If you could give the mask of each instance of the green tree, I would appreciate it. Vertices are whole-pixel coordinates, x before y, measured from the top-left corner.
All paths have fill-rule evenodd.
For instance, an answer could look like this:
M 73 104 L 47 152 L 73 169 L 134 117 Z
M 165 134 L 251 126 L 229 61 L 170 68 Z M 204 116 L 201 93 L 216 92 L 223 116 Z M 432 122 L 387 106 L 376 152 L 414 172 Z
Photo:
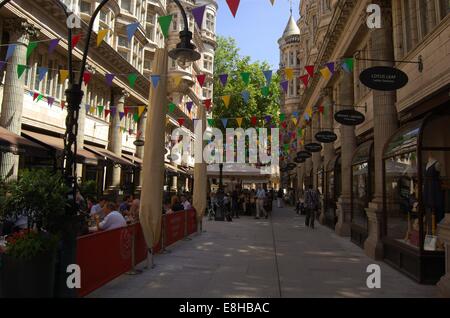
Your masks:
M 258 119 L 258 123 L 257 128 L 267 124 L 264 119 L 267 115 L 272 117 L 272 123 L 277 123 L 280 107 L 280 79 L 277 73 L 273 72 L 272 81 L 267 89 L 268 93 L 266 97 L 262 90 L 266 85 L 266 80 L 263 71 L 270 70 L 270 65 L 266 62 L 257 61 L 252 63 L 249 56 L 240 56 L 236 42 L 232 37 L 225 38 L 219 36 L 217 40 L 218 46 L 215 56 L 215 62 L 214 73 L 215 75 L 213 119 L 214 119 L 216 128 L 223 129 L 221 118 L 229 118 L 227 128 L 234 128 L 239 127 L 234 118 L 243 118 L 242 127 L 245 129 L 251 126 L 251 118 L 255 115 Z M 223 87 L 218 76 L 222 74 L 229 74 L 227 86 Z M 250 74 L 250 82 L 246 86 L 240 75 L 247 72 Z M 223 102 L 222 96 L 231 95 L 229 107 L 227 108 Z M 250 98 L 246 104 L 241 93 L 246 90 L 250 93 Z

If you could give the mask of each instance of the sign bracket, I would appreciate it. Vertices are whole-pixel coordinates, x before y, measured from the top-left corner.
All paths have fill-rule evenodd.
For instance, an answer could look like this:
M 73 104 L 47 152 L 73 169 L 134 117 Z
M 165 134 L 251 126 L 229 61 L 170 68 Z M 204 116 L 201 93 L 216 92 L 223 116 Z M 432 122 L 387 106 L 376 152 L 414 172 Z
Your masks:
M 422 55 L 419 55 L 418 57 L 418 61 L 395 60 L 390 60 L 372 59 L 360 58 L 359 56 L 362 51 L 357 51 L 355 55 L 354 56 L 355 60 L 363 61 L 378 62 L 386 62 L 397 63 L 401 63 L 418 64 L 418 70 L 421 74 L 422 73 L 424 68 L 423 63 L 423 59 Z

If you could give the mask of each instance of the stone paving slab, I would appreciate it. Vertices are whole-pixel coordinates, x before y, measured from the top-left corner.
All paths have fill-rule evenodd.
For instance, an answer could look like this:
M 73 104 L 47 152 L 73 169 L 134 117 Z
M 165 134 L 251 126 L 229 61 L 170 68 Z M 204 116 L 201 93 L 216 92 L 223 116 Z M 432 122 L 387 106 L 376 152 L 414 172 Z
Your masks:
M 160 298 L 164 297 L 197 298 L 203 297 L 220 298 L 224 297 L 253 298 L 304 297 L 308 298 L 327 297 L 436 297 L 437 287 L 419 285 L 383 262 L 376 262 L 367 257 L 359 247 L 350 242 L 349 238 L 341 238 L 328 228 L 317 225 L 315 230 L 304 227 L 304 217 L 297 217 L 291 207 L 274 210 L 272 220 L 257 220 L 247 217 L 236 219 L 231 223 L 224 222 L 204 221 L 204 228 L 206 232 L 199 236 L 193 235 L 191 241 L 181 241 L 168 248 L 172 252 L 155 257 L 156 269 L 144 271 L 141 275 L 131 276 L 123 275 L 89 295 L 88 297 L 113 297 Z M 379 264 L 382 270 L 382 288 L 378 290 L 371 290 L 366 287 L 367 266 L 374 263 Z

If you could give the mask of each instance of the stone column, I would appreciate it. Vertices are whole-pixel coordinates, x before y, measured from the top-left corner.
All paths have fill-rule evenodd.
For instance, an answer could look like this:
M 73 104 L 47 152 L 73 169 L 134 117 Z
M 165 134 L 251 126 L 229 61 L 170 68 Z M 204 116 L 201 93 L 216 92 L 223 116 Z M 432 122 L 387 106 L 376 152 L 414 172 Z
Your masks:
M 341 133 L 341 160 L 342 164 L 341 171 L 341 184 L 342 192 L 337 204 L 337 211 L 338 221 L 335 228 L 336 233 L 341 236 L 350 236 L 351 212 L 351 187 L 350 183 L 352 170 L 351 169 L 352 156 L 356 147 L 355 127 L 342 125 L 340 129 Z M 341 80 L 339 86 L 339 104 L 344 105 L 354 105 L 354 95 L 353 74 L 342 72 Z M 349 109 L 353 109 L 353 106 L 347 106 L 343 107 L 339 107 L 339 110 Z
M 119 113 L 124 112 L 124 108 L 125 100 L 129 95 L 126 91 L 121 88 L 114 88 L 113 91 L 113 104 L 116 108 L 115 116 L 111 116 L 111 122 L 109 136 L 109 140 L 108 149 L 113 152 L 120 157 L 122 156 L 122 132 L 120 129 L 121 122 Z M 111 168 L 110 175 L 111 177 L 109 186 L 111 190 L 116 190 L 120 187 L 121 177 L 121 168 L 115 166 Z
M 24 95 L 24 87 L 25 73 L 18 79 L 17 64 L 26 65 L 26 53 L 30 38 L 37 35 L 38 30 L 25 20 L 17 18 L 3 20 L 4 27 L 10 36 L 10 43 L 16 45 L 14 52 L 7 62 L 6 73 L 4 80 L 3 97 L 0 119 L 0 125 L 10 131 L 18 135 L 22 134 L 21 133 L 22 116 Z M 11 153 L 6 153 L 2 152 L 0 155 L 0 177 L 7 179 L 16 179 L 18 174 L 19 156 Z
M 145 138 L 145 134 L 147 118 L 147 112 L 144 112 L 141 116 L 141 117 L 138 123 L 138 130 L 140 133 L 140 139 L 145 141 L 144 138 Z M 142 159 L 143 159 L 144 153 L 144 147 L 136 147 L 136 157 Z M 140 174 L 139 179 L 138 188 L 139 192 L 142 187 L 143 177 L 142 179 L 143 167 L 141 166 Z
M 322 130 L 327 131 L 333 131 L 334 125 L 333 113 L 332 88 L 325 88 L 322 93 L 323 95 L 323 103 L 325 108 L 323 116 Z M 324 144 L 324 148 L 323 152 L 324 156 L 324 160 L 323 164 L 324 170 L 324 177 L 326 180 L 326 173 L 328 164 L 330 160 L 332 160 L 335 154 L 334 147 L 334 143 L 327 143 L 329 144 Z M 323 200 L 321 207 L 321 214 L 318 221 L 322 224 L 325 224 L 325 203 Z M 327 188 L 327 182 L 325 181 L 322 195 L 324 200 L 326 194 Z
M 375 189 L 374 198 L 366 210 L 369 223 L 369 236 L 364 245 L 364 248 L 367 255 L 375 259 L 381 259 L 383 255 L 383 248 L 381 240 L 382 231 L 383 209 L 383 171 L 382 167 L 383 153 L 383 149 L 387 141 L 398 128 L 397 111 L 395 104 L 396 100 L 396 92 L 386 92 L 373 90 L 374 134 L 374 147 L 375 169 L 374 175 L 375 179 Z M 383 28 L 374 30 L 371 34 L 372 42 L 372 46 L 377 49 L 373 51 L 371 58 L 390 61 L 394 60 L 392 37 L 392 25 L 390 5 L 390 1 L 379 1 L 382 8 Z M 381 63 L 377 62 L 377 65 L 389 66 L 393 66 L 393 63 Z
M 313 153 L 312 159 L 313 169 L 312 181 L 313 183 L 313 188 L 317 190 L 318 188 L 318 180 L 317 176 L 319 168 L 319 166 L 321 162 L 321 152 L 320 152 Z M 313 117 L 312 121 L 311 136 L 311 142 L 317 142 L 314 137 L 315 135 L 319 130 L 320 113 L 318 111 Z
M 313 167 L 313 162 L 312 158 L 308 158 L 304 164 L 305 170 L 305 174 L 304 176 L 308 178 L 307 181 L 309 183 L 304 185 L 307 186 L 312 185 L 311 174 L 311 170 Z M 306 127 L 305 132 L 305 145 L 306 145 L 312 142 L 312 126 L 310 122 Z
M 438 235 L 439 239 L 443 241 L 445 244 L 446 270 L 446 273 L 440 280 L 437 284 L 438 289 L 440 297 L 450 298 L 450 214 L 447 213 L 444 218 L 438 226 Z
M 418 26 L 417 13 L 418 11 L 416 7 L 416 1 L 410 1 L 409 6 L 409 12 L 405 12 L 405 16 L 408 22 L 409 19 L 409 33 L 408 31 L 410 38 L 410 47 L 408 47 L 407 51 L 408 51 L 417 45 L 418 41 Z M 386 7 L 388 4 L 384 3 L 380 3 L 384 1 L 379 1 L 379 5 Z M 382 16 L 383 22 L 385 21 L 386 17 L 384 17 L 382 12 Z M 382 25 L 383 29 L 386 26 Z
M 427 5 L 427 13 L 426 11 L 427 19 L 427 33 L 429 33 L 433 30 L 436 25 L 436 7 L 435 5 L 436 1 L 434 0 L 425 0 Z

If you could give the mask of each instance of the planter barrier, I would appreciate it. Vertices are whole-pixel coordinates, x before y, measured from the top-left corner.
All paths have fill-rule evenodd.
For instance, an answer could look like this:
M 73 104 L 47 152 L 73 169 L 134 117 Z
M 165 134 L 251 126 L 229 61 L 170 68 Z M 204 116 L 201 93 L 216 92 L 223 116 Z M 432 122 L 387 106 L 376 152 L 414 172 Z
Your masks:
M 81 289 L 78 290 L 78 296 L 82 297 L 87 295 L 97 289 L 119 276 L 127 272 L 132 273 L 136 271 L 134 266 L 146 260 L 148 256 L 148 249 L 140 223 L 135 223 L 123 228 L 107 231 L 102 231 L 77 238 L 77 263 L 81 269 Z M 197 224 L 195 218 L 195 210 L 183 211 L 163 216 L 162 225 L 161 237 L 157 245 L 152 248 L 153 255 L 164 252 L 165 248 L 183 239 L 188 235 L 195 233 L 197 230 Z

